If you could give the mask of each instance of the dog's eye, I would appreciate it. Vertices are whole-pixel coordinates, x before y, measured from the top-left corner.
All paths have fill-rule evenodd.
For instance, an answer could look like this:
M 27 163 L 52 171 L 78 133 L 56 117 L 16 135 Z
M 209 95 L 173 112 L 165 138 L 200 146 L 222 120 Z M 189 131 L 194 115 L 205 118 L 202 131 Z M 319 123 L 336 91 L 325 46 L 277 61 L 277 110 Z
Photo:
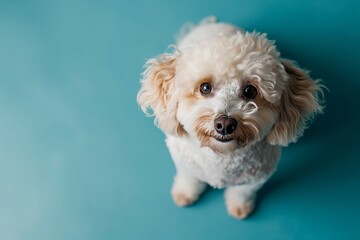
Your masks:
M 212 87 L 210 83 L 202 83 L 200 86 L 200 91 L 202 95 L 206 95 L 210 93 L 211 93 L 212 89 Z
M 244 89 L 243 91 L 243 95 L 246 99 L 251 100 L 249 99 L 253 99 L 255 98 L 257 94 L 257 90 L 255 86 L 251 85 L 247 85 Z

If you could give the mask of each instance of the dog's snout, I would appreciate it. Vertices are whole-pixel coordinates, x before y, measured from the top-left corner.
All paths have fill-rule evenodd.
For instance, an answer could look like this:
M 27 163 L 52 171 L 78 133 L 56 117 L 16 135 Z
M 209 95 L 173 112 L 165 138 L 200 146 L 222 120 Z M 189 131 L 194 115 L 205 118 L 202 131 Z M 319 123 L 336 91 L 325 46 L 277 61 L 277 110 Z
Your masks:
M 225 135 L 230 134 L 234 132 L 237 126 L 237 121 L 234 119 L 224 115 L 220 115 L 222 116 L 217 117 L 214 122 L 214 127 L 216 131 L 220 134 Z

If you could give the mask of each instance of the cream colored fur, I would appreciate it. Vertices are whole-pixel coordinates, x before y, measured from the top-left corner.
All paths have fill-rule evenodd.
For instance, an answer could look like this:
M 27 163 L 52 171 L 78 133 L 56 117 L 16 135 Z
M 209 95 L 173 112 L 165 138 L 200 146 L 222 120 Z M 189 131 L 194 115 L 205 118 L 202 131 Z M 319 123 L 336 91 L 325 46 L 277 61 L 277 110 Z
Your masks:
M 145 113 L 150 109 L 156 118 L 156 124 L 166 133 L 166 141 L 177 170 L 171 192 L 176 205 L 185 206 L 196 201 L 204 190 L 207 184 L 216 188 L 226 188 L 225 201 L 229 214 L 237 218 L 245 218 L 253 209 L 256 192 L 274 172 L 281 153 L 281 147 L 297 140 L 303 133 L 310 118 L 317 112 L 321 112 L 318 95 L 322 87 L 318 81 L 313 81 L 305 71 L 296 66 L 294 62 L 280 58 L 273 41 L 268 40 L 264 34 L 246 32 L 229 24 L 217 23 L 211 18 L 198 25 L 190 27 L 180 40 L 172 53 L 166 53 L 148 61 L 141 83 L 141 89 L 138 95 L 138 102 Z M 236 130 L 230 136 L 232 140 L 224 142 L 217 140 L 222 137 L 214 130 L 214 121 L 220 114 L 236 119 L 238 124 Z M 258 93 L 255 99 L 245 99 L 241 92 L 248 83 L 255 86 Z M 204 81 L 212 84 L 212 92 L 207 96 L 202 95 L 198 89 Z

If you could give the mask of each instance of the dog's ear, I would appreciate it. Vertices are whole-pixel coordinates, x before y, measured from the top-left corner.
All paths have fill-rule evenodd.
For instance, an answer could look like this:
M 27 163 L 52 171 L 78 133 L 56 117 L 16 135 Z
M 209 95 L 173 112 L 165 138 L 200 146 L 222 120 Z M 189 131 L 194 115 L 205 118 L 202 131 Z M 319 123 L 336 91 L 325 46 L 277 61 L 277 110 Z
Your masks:
M 155 124 L 166 133 L 173 135 L 181 135 L 186 132 L 176 118 L 177 102 L 177 98 L 175 92 L 175 86 L 174 86 L 176 70 L 176 59 L 179 53 L 169 54 L 165 53 L 156 58 L 148 60 L 145 66 L 146 69 L 143 74 L 143 78 L 141 82 L 141 88 L 137 96 L 137 100 L 143 111 L 149 116 L 155 116 Z M 150 114 L 148 110 L 153 111 Z
M 322 91 L 323 86 L 318 81 L 311 80 L 307 72 L 299 68 L 293 61 L 283 60 L 281 62 L 287 74 L 288 80 L 285 86 L 281 101 L 279 117 L 277 121 L 268 135 L 267 138 L 270 144 L 277 145 L 287 146 L 289 143 L 294 142 L 303 134 L 304 130 L 307 126 L 307 122 L 312 118 L 315 113 L 322 112 L 322 107 L 319 101 L 319 95 Z

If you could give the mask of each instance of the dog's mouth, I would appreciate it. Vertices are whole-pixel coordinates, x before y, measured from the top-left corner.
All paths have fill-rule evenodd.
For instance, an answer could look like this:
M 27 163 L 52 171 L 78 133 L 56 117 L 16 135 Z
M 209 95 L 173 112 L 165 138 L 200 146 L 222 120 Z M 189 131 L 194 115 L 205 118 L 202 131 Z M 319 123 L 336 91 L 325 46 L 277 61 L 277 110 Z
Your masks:
M 229 142 L 234 140 L 234 138 L 228 137 L 213 137 L 214 139 L 220 142 L 224 143 Z
M 220 153 L 228 153 L 234 151 L 240 147 L 241 147 L 240 142 L 240 138 L 236 135 L 235 134 L 227 135 L 207 134 L 202 135 L 205 137 L 201 138 L 200 139 L 202 148 L 203 146 L 211 148 L 214 151 Z

